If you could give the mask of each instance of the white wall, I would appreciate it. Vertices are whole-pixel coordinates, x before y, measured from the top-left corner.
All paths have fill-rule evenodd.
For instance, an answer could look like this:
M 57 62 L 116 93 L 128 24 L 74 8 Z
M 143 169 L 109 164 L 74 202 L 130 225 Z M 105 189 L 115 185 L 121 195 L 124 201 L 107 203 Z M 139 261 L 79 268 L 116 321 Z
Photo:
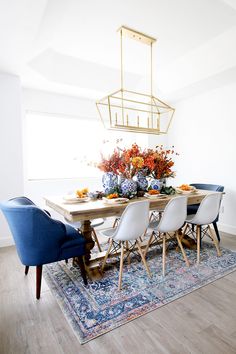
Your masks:
M 236 106 L 235 102 L 236 90 L 236 83 L 217 89 L 181 102 L 175 106 L 176 112 L 169 132 L 168 139 L 169 143 L 175 145 L 176 149 L 180 154 L 176 162 L 176 167 L 177 175 L 173 183 L 176 185 L 183 183 L 200 182 L 205 183 L 220 184 L 225 186 L 225 194 L 222 205 L 224 210 L 220 215 L 219 228 L 224 231 L 236 234 L 236 181 L 235 177 L 236 155 L 235 129 L 236 127 Z
M 25 111 L 27 110 L 39 112 L 62 114 L 80 117 L 88 119 L 93 119 L 97 118 L 96 108 L 93 100 L 84 99 L 35 90 L 23 89 L 23 107 Z M 101 182 L 99 178 L 87 178 L 85 181 L 83 178 L 71 179 L 63 179 L 37 180 L 31 181 L 27 179 L 26 173 L 24 173 L 24 193 L 37 204 L 46 207 L 42 196 L 59 195 L 67 194 L 71 190 L 75 190 L 80 188 L 87 187 L 91 190 L 101 190 Z M 57 219 L 60 219 L 59 215 L 52 212 Z M 23 118 L 23 125 L 24 123 L 24 116 Z
M 26 110 L 30 110 L 44 112 L 63 114 L 68 115 L 72 115 L 89 118 L 95 118 L 98 116 L 94 100 L 92 100 L 63 95 L 46 92 L 38 90 L 28 89 L 23 89 L 23 95 L 22 93 L 23 103 L 23 108 Z
M 23 195 L 23 167 L 22 144 L 21 95 L 21 90 L 20 81 L 18 77 L 12 75 L 0 73 L 0 172 L 0 200 L 3 201 L 15 196 Z M 0 246 L 6 246 L 12 243 L 12 238 L 7 224 L 1 212 L 0 215 Z
M 164 147 L 168 147 L 168 136 L 166 135 L 154 135 L 150 134 L 148 139 L 148 143 L 150 148 L 154 148 L 158 145 L 163 145 Z

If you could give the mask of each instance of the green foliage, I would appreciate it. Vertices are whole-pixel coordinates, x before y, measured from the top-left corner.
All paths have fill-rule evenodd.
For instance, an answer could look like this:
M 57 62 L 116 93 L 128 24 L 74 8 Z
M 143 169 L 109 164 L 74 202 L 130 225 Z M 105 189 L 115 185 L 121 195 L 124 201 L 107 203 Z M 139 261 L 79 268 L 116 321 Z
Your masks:
M 166 187 L 168 186 L 164 186 L 162 187 L 160 192 L 163 194 L 172 195 L 176 193 L 175 188 L 171 187 L 173 186 L 170 186 Z

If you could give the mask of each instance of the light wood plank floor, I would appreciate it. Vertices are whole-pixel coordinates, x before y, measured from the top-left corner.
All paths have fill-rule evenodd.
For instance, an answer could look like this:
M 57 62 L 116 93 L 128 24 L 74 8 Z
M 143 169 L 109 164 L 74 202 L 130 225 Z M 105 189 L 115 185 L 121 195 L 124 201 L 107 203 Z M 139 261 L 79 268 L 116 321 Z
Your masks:
M 106 354 L 127 353 L 136 354 L 155 353 L 160 354 L 164 353 L 183 354 L 187 353 L 220 354 L 236 354 L 236 272 L 229 275 L 178 300 L 137 319 L 86 344 L 80 345 L 69 325 L 65 319 L 56 301 L 53 297 L 44 280 L 42 287 L 42 297 L 38 302 L 35 298 L 35 269 L 31 268 L 27 277 L 24 277 L 24 268 L 20 263 L 14 247 L 0 248 L 0 354 L 43 353 L 48 354 L 67 353 L 79 353 L 83 354 L 90 353 Z M 222 246 L 236 250 L 236 236 L 224 234 L 222 238 Z

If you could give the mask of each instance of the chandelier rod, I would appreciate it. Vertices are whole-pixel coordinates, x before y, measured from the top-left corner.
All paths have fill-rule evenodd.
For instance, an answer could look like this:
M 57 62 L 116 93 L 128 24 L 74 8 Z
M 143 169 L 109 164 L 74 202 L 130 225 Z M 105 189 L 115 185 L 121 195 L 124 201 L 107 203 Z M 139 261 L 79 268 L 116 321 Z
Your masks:
M 123 64 L 123 31 L 121 27 L 120 34 L 120 51 L 121 55 L 120 59 L 121 71 L 121 94 L 122 116 L 122 122 L 124 125 L 124 109 L 123 100 L 124 96 L 123 95 L 124 85 L 124 81 Z

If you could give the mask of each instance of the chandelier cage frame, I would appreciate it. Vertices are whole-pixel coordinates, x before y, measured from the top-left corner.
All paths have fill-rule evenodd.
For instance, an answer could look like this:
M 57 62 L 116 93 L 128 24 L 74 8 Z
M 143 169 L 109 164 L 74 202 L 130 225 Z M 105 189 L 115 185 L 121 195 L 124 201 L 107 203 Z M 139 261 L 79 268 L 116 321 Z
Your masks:
M 175 109 L 158 98 L 153 95 L 153 53 L 152 49 L 153 45 L 156 41 L 156 39 L 147 35 L 124 26 L 123 26 L 118 29 L 120 33 L 120 63 L 121 67 L 120 74 L 121 88 L 96 102 L 97 109 L 103 124 L 106 129 L 113 130 L 162 135 L 160 134 L 167 134 L 175 111 Z M 150 93 L 142 93 L 125 89 L 124 84 L 123 46 L 123 38 L 125 35 L 131 39 L 136 40 L 146 45 L 150 46 Z

